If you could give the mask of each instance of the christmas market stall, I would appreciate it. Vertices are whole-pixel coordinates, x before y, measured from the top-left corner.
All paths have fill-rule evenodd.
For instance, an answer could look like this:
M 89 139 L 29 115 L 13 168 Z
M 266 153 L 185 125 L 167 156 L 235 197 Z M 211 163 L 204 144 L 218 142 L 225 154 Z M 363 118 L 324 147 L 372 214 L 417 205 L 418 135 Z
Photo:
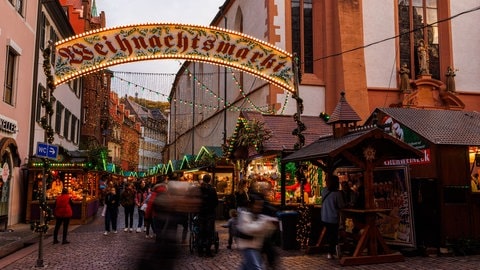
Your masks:
M 358 176 L 363 183 L 363 191 L 364 203 L 362 207 L 343 209 L 342 214 L 356 221 L 362 220 L 363 225 L 358 240 L 352 248 L 351 256 L 343 256 L 339 262 L 343 265 L 365 264 L 403 261 L 403 255 L 398 252 L 393 252 L 387 244 L 385 238 L 377 224 L 379 217 L 397 216 L 399 205 L 408 207 L 408 197 L 406 197 L 407 204 L 380 203 L 375 197 L 375 184 L 387 182 L 391 179 L 383 178 L 379 170 L 394 169 L 397 173 L 402 172 L 405 176 L 398 181 L 405 184 L 405 178 L 408 174 L 408 169 L 397 168 L 384 168 L 384 162 L 391 159 L 420 158 L 423 154 L 418 150 L 385 132 L 383 127 L 373 125 L 357 127 L 357 122 L 361 120 L 346 101 L 343 92 L 340 100 L 327 123 L 332 125 L 333 135 L 321 138 L 288 156 L 281 162 L 301 162 L 309 161 L 319 166 L 326 172 L 327 176 L 335 174 L 341 178 L 342 174 L 350 173 Z M 307 252 L 321 248 L 323 237 L 322 232 L 315 246 L 308 248 Z M 412 227 L 411 217 L 404 225 Z M 383 175 L 388 176 L 395 175 L 394 171 Z M 409 189 L 400 189 L 408 195 Z M 322 230 L 321 226 L 317 228 L 312 227 L 312 230 Z M 413 228 L 409 228 L 412 234 Z M 398 233 L 401 229 L 397 227 Z M 389 228 L 388 233 L 392 233 Z
M 426 254 L 452 253 L 465 247 L 462 243 L 469 242 L 470 246 L 467 250 L 462 252 L 472 253 L 480 251 L 480 195 L 478 181 L 478 175 L 480 171 L 480 113 L 467 111 L 439 109 L 409 108 L 377 108 L 366 122 L 370 124 L 377 123 L 385 127 L 385 132 L 414 147 L 423 153 L 421 158 L 392 159 L 384 162 L 384 166 L 409 166 L 409 176 L 411 184 L 413 209 L 414 214 L 417 248 Z
M 233 165 L 228 160 L 223 157 L 223 152 L 221 147 L 213 146 L 202 146 L 197 154 L 198 155 L 185 155 L 182 160 L 179 169 L 177 170 L 175 178 L 178 180 L 192 182 L 197 182 L 201 180 L 205 174 L 210 174 L 213 180 L 211 184 L 216 188 L 219 200 L 219 204 L 217 208 L 217 219 L 228 219 L 228 213 L 229 207 L 226 205 L 229 197 L 232 196 L 235 190 L 234 172 Z
M 99 207 L 99 180 L 105 172 L 102 172 L 89 170 L 89 164 L 85 162 L 71 163 L 62 163 L 53 161 L 47 164 L 40 160 L 36 161 L 34 160 L 29 163 L 28 183 L 27 206 L 26 220 L 29 222 L 39 220 L 40 216 L 40 209 L 39 205 L 42 192 L 43 179 L 45 174 L 46 185 L 45 190 L 46 203 L 50 209 L 53 209 L 56 197 L 61 194 L 63 188 L 67 188 L 73 200 L 73 211 L 72 224 L 84 224 L 93 218 L 96 214 Z M 45 167 L 48 166 L 48 171 Z
M 282 115 L 268 115 L 255 112 L 242 111 L 237 123 L 234 134 L 229 139 L 226 146 L 226 156 L 231 159 L 236 166 L 238 177 L 252 180 L 267 196 L 270 201 L 280 207 L 285 208 L 287 203 L 290 208 L 300 205 L 300 199 L 309 204 L 318 203 L 319 190 L 323 173 L 321 169 L 317 166 L 309 164 L 306 173 L 309 188 L 306 195 L 301 193 L 296 177 L 297 167 L 295 163 L 287 163 L 282 166 L 282 158 L 293 152 L 296 138 L 291 132 L 298 126 L 292 116 Z M 306 143 L 310 143 L 322 136 L 331 134 L 331 129 L 321 117 L 305 116 L 301 118 L 307 128 L 303 133 Z

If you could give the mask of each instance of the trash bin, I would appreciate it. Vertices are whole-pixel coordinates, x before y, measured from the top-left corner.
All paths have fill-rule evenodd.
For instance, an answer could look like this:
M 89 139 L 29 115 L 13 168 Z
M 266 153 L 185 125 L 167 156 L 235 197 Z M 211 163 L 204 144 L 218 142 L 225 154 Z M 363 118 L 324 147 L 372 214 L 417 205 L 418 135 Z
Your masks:
M 298 249 L 299 245 L 296 239 L 296 227 L 298 220 L 298 212 L 291 210 L 287 211 L 283 211 L 278 213 L 279 222 L 280 230 L 281 245 L 282 249 L 286 250 L 293 249 Z

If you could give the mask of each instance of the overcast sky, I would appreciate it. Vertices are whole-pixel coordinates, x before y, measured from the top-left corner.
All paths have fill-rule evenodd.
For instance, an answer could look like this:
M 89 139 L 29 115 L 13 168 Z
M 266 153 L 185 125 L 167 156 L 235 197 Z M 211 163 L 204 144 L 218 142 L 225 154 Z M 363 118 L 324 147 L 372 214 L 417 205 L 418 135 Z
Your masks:
M 131 24 L 152 23 L 184 23 L 202 25 L 209 25 L 225 1 L 226 0 L 96 0 L 97 13 L 104 11 L 106 18 L 106 27 L 122 26 Z M 137 72 L 171 73 L 174 74 L 178 71 L 181 63 L 179 60 L 149 60 L 109 67 L 109 69 L 114 71 Z M 137 83 L 147 89 L 151 89 L 151 84 L 157 85 L 155 90 L 164 94 L 149 94 L 149 91 L 137 91 L 137 89 L 132 89 L 131 84 L 125 86 L 125 81 L 120 82 L 116 81 L 111 82 L 115 91 L 122 95 L 128 94 L 133 95 L 132 91 L 137 92 L 145 92 L 148 94 L 143 98 L 156 100 L 158 96 L 162 101 L 168 95 L 170 83 L 166 85 L 157 81 L 149 82 L 144 82 L 141 78 L 136 79 L 134 75 L 124 79 Z M 157 89 L 160 83 L 162 86 Z

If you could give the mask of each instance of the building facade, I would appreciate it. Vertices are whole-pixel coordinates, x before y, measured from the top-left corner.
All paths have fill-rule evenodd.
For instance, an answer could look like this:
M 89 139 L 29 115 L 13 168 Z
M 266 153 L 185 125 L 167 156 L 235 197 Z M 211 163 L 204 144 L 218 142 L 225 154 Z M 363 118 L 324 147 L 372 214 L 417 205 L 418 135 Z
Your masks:
M 85 150 L 97 149 L 103 147 L 107 148 L 107 143 L 106 138 L 108 130 L 108 124 L 109 110 L 108 106 L 110 97 L 111 72 L 105 71 L 99 71 L 82 77 L 83 82 L 82 93 L 82 111 L 83 121 L 81 126 L 80 145 L 80 149 Z M 104 11 L 97 15 L 95 1 L 87 0 L 76 0 L 70 1 L 64 0 L 60 0 L 62 5 L 76 34 L 83 33 L 92 30 L 102 28 L 106 26 L 105 15 Z
M 35 71 L 37 83 L 33 89 L 32 109 L 34 116 L 31 127 L 33 137 L 31 139 L 29 152 L 31 156 L 35 155 L 37 144 L 40 142 L 47 142 L 48 135 L 44 127 L 46 123 L 41 119 L 44 118 L 53 130 L 53 143 L 60 146 L 65 151 L 75 151 L 79 149 L 79 145 L 81 114 L 82 79 L 76 79 L 67 84 L 63 84 L 56 87 L 53 91 L 49 90 L 47 84 L 48 78 L 44 71 L 43 62 L 52 64 L 53 58 L 53 52 L 47 55 L 49 59 L 45 59 L 44 51 L 55 42 L 74 35 L 74 32 L 70 24 L 62 6 L 56 1 L 51 1 L 41 5 L 41 9 L 37 34 L 37 57 L 38 65 Z M 53 114 L 49 117 L 45 107 L 46 103 L 51 103 Z M 54 47 L 50 47 L 51 52 Z
M 35 44 L 39 1 L 21 1 L 0 1 L 0 9 L 3 13 L 0 17 L 0 64 L 3 70 L 0 74 L 1 89 L 0 114 L 1 127 L 0 131 L 1 183 L 0 194 L 0 225 L 15 224 L 21 221 L 25 207 L 26 180 L 24 179 L 21 167 L 28 160 L 29 150 L 30 127 L 32 110 L 31 106 L 32 98 L 32 82 L 36 83 L 34 72 L 34 66 L 43 64 L 35 59 Z
M 321 112 L 332 113 L 341 92 L 345 92 L 351 105 L 364 121 L 376 107 L 397 106 L 403 102 L 404 94 L 400 87 L 400 67 L 406 65 L 409 86 L 415 88 L 424 74 L 436 81 L 437 90 L 446 90 L 449 69 L 455 72 L 455 96 L 459 101 L 455 109 L 478 111 L 480 90 L 475 82 L 480 72 L 480 61 L 471 61 L 477 56 L 472 53 L 480 43 L 477 31 L 464 26 L 473 24 L 478 16 L 478 1 L 451 1 L 447 0 L 427 1 L 398 0 L 392 1 L 280 0 L 250 1 L 227 0 L 213 19 L 211 25 L 244 33 L 262 40 L 299 56 L 300 75 L 299 96 L 303 99 L 304 115 L 318 116 Z M 248 74 L 227 68 L 194 62 L 185 62 L 178 73 L 170 95 L 171 106 L 169 140 L 166 152 L 170 159 L 181 159 L 183 154 L 195 154 L 202 145 L 220 145 L 234 132 L 235 122 L 241 110 L 249 110 L 270 114 L 292 115 L 297 112 L 296 103 L 290 94 L 268 83 Z M 440 104 L 443 109 L 449 106 Z
M 126 97 L 122 100 L 125 105 L 125 108 L 129 110 L 131 114 L 135 115 L 141 125 L 138 152 L 138 166 L 137 171 L 144 172 L 159 164 L 163 163 L 162 155 L 162 151 L 167 140 L 167 117 L 158 109 L 150 109 L 143 106 L 138 103 L 138 99 L 132 100 Z

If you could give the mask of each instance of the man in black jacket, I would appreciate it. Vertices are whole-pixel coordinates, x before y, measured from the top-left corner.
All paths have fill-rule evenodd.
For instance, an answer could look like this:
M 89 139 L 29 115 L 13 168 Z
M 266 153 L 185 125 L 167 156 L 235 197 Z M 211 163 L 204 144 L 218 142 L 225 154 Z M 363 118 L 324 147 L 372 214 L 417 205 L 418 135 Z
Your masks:
M 211 248 L 214 236 L 215 230 L 215 222 L 216 208 L 218 204 L 218 198 L 216 190 L 210 183 L 212 177 L 208 174 L 203 176 L 203 181 L 200 186 L 201 196 L 201 204 L 198 215 L 199 227 L 199 243 L 198 252 L 201 257 L 205 253 L 206 256 L 214 256 L 211 252 Z

